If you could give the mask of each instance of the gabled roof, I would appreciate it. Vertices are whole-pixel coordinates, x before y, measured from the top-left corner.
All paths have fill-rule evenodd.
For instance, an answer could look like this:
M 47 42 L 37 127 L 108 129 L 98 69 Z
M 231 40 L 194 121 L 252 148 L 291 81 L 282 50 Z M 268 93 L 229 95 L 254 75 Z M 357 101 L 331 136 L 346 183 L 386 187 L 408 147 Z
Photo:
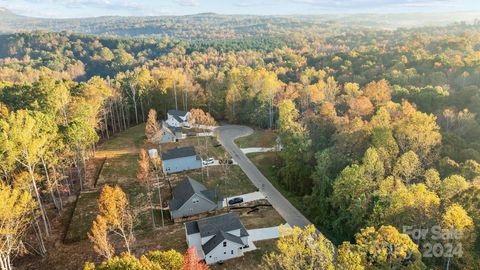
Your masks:
M 192 224 L 186 224 L 187 230 L 187 234 L 200 233 L 201 237 L 204 237 L 218 234 L 222 231 L 227 232 L 235 230 L 240 229 L 240 236 L 248 236 L 248 233 L 238 217 L 238 215 L 234 213 L 229 213 L 221 215 L 207 218 L 195 221 L 189 223 L 196 223 L 196 226 Z M 189 227 L 191 232 L 193 233 L 189 233 Z
M 242 246 L 244 245 L 240 237 L 221 231 L 203 245 L 202 246 L 205 255 L 206 255 L 221 243 L 225 240 L 229 240 L 230 241 L 238 244 Z
M 179 110 L 170 110 L 167 112 L 170 116 L 171 115 L 175 117 L 176 116 L 181 117 L 185 117 L 188 112 Z
M 162 121 L 161 126 L 161 128 L 163 131 L 172 135 L 174 135 L 173 130 L 172 132 L 172 127 L 168 126 L 165 121 Z
M 194 194 L 198 194 L 203 197 L 212 202 L 212 204 L 217 204 L 217 196 L 215 190 L 209 190 L 203 185 L 191 178 L 187 176 L 173 189 L 172 194 L 172 199 L 169 204 L 170 210 L 176 211 L 187 202 Z
M 195 150 L 193 146 L 187 146 L 189 147 L 174 148 L 162 153 L 162 160 L 166 160 L 179 158 L 191 156 L 195 156 L 197 155 Z
M 168 125 L 169 124 L 164 121 L 162 121 L 162 128 L 168 129 L 170 132 L 174 133 L 179 132 L 183 132 L 183 129 L 181 127 L 177 127 Z

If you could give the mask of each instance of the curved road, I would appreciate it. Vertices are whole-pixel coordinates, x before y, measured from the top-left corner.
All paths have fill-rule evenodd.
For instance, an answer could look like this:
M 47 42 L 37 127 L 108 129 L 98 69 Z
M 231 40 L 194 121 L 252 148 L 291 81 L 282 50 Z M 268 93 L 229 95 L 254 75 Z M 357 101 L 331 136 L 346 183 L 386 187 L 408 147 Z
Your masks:
M 236 138 L 249 135 L 254 131 L 250 128 L 245 126 L 228 125 L 226 126 L 221 126 L 215 129 L 218 134 L 219 141 L 231 155 L 235 162 L 237 162 L 240 167 L 245 173 L 251 181 L 259 190 L 265 194 L 267 199 L 275 209 L 284 219 L 290 226 L 304 227 L 312 223 L 299 212 L 270 182 L 258 169 L 240 149 L 234 142 Z

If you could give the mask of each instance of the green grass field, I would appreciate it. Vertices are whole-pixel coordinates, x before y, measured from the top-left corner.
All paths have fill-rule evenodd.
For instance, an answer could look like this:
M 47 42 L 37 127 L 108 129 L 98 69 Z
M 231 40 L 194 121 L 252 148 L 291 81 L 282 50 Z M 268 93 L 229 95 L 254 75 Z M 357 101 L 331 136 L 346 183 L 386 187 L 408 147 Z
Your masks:
M 253 133 L 249 136 L 241 137 L 235 140 L 235 142 L 240 148 L 259 147 L 274 147 L 276 143 L 277 136 L 275 132 L 272 130 L 263 130 L 255 129 Z

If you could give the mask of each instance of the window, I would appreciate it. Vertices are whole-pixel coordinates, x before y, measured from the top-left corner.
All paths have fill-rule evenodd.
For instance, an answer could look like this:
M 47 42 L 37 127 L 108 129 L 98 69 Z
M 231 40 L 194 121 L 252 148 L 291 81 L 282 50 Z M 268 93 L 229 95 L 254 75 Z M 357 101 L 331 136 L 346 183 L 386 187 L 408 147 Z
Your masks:
M 198 203 L 199 201 L 199 199 L 197 198 L 193 198 L 192 201 L 192 203 Z
M 231 251 L 231 255 L 235 254 L 234 253 L 232 249 Z
M 224 252 L 224 255 L 226 255 L 226 252 Z
M 227 246 L 227 242 L 223 242 L 223 247 L 226 247 Z

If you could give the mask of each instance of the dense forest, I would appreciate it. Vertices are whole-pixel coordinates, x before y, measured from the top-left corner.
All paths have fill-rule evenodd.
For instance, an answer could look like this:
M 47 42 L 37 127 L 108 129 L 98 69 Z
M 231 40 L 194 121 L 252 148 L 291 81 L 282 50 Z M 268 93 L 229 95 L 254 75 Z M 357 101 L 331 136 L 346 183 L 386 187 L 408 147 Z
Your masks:
M 285 27 L 283 35 L 249 36 L 245 37 L 232 33 L 232 39 L 182 39 L 164 36 L 160 39 L 111 37 L 69 33 L 37 32 L 0 35 L 0 165 L 3 182 L 33 193 L 38 202 L 40 222 L 35 227 L 38 249 L 44 253 L 43 239 L 49 232 L 46 214 L 41 205 L 46 201 L 53 202 L 58 209 L 62 207 L 62 189 L 72 193 L 82 188 L 83 166 L 100 139 L 145 120 L 149 108 L 155 108 L 162 117 L 176 102 L 181 109 L 201 108 L 219 120 L 277 130 L 283 147 L 277 161 L 279 183 L 298 200 L 300 209 L 335 244 L 340 246 L 340 254 L 363 254 L 359 233 L 362 228 L 390 225 L 402 232 L 406 226 L 429 228 L 439 223 L 462 231 L 463 256 L 447 260 L 456 269 L 480 269 L 480 261 L 480 114 L 480 23 L 464 23 L 441 27 L 401 28 L 394 30 L 357 29 L 341 32 L 336 27 L 309 33 L 311 25 L 298 26 L 302 31 Z M 442 269 L 446 263 L 444 258 L 421 258 L 416 257 L 400 262 L 409 269 Z M 420 250 L 428 248 L 419 241 L 414 240 Z

